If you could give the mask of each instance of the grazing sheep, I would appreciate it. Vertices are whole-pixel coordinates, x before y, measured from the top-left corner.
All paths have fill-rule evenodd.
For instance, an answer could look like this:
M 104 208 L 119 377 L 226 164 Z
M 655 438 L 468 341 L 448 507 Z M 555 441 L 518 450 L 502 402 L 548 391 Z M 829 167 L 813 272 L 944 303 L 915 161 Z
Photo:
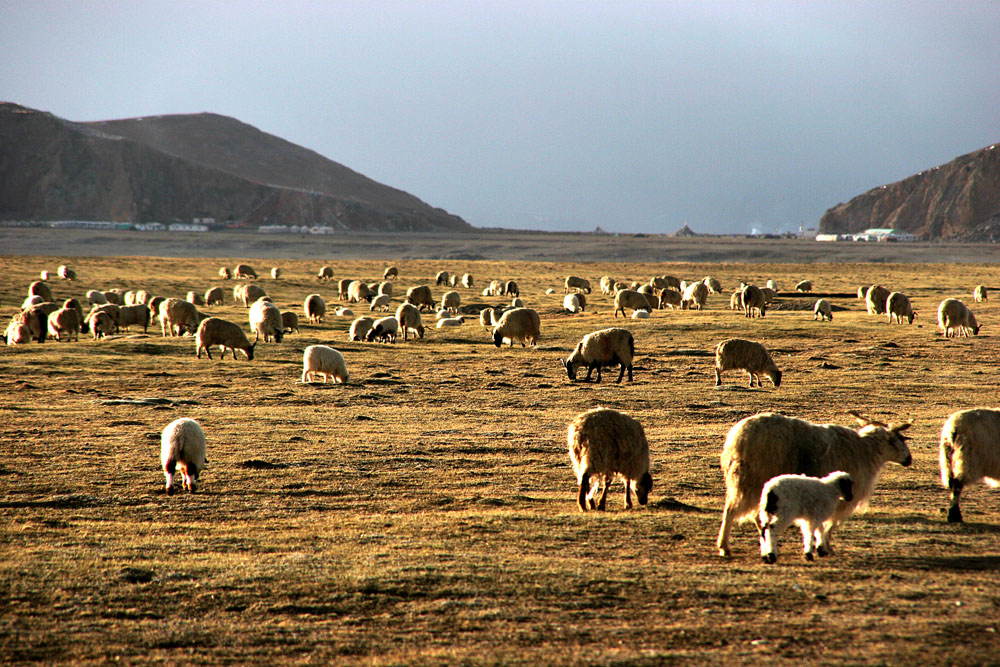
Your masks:
M 580 302 L 580 294 L 576 293 L 565 294 L 563 301 L 563 308 L 570 313 L 576 313 L 583 312 L 584 307 Z
M 449 285 L 449 272 L 445 271 L 439 271 L 436 275 L 436 286 Z
M 383 275 L 383 280 L 389 280 L 398 278 L 398 268 L 395 266 L 390 266 L 385 269 Z
M 683 295 L 681 303 L 682 309 L 693 309 L 696 305 L 698 310 L 702 310 L 707 300 L 708 292 L 707 286 L 701 282 L 697 282 L 689 285 L 683 291 Z
M 51 302 L 54 300 L 50 287 L 43 281 L 33 281 L 28 288 L 28 296 L 38 296 L 42 298 L 43 302 Z
M 625 508 L 632 509 L 631 492 L 633 486 L 640 505 L 646 505 L 653 483 L 650 468 L 649 446 L 642 425 L 634 418 L 612 409 L 596 408 L 580 414 L 570 423 L 568 430 L 568 446 L 569 454 L 578 483 L 577 501 L 582 512 L 591 509 L 605 510 L 607 492 L 616 475 L 622 476 L 625 486 Z M 603 491 L 599 500 L 595 505 L 596 484 L 591 494 L 591 479 L 603 482 Z
M 109 313 L 103 311 L 99 311 L 88 314 L 88 321 L 90 329 L 95 340 L 115 333 L 116 329 L 114 321 Z
M 393 293 L 393 284 L 388 281 L 383 281 L 378 285 L 377 293 L 379 296 L 383 295 L 391 297 Z
M 175 470 L 179 466 L 182 477 L 182 487 L 192 493 L 196 492 L 200 473 L 207 466 L 206 451 L 206 439 L 199 422 L 189 418 L 180 418 L 167 425 L 161 434 L 161 462 L 165 477 L 165 489 L 168 496 L 174 493 L 173 485 Z
M 711 293 L 716 294 L 721 294 L 723 290 L 719 281 L 713 277 L 709 276 L 704 278 L 702 282 L 706 285 Z
M 79 340 L 79 335 L 81 327 L 81 319 L 77 310 L 71 307 L 64 307 L 49 314 L 47 322 L 48 335 L 56 340 L 62 342 L 64 335 L 68 341 Z
M 236 349 L 242 350 L 248 361 L 253 360 L 256 342 L 251 344 L 243 330 L 236 324 L 217 317 L 209 317 L 202 321 L 196 332 L 196 349 L 197 357 L 201 359 L 201 352 L 203 348 L 211 360 L 210 348 L 216 345 L 220 347 L 223 360 L 227 349 L 232 352 L 233 360 L 236 361 Z
M 143 333 L 148 333 L 148 327 L 151 322 L 151 311 L 147 305 L 139 303 L 129 306 L 123 306 L 118 309 L 119 316 L 118 327 L 126 330 L 133 325 L 141 326 L 143 329 Z
M 114 324 L 114 329 L 116 333 L 120 328 L 121 316 L 121 308 L 126 307 L 113 304 L 105 304 L 93 307 L 84 320 L 92 327 L 91 320 L 95 317 L 98 312 L 104 312 L 109 316 Z
M 148 304 L 147 304 L 150 309 L 151 313 L 151 319 L 155 319 L 158 317 L 159 309 L 160 305 L 165 301 L 165 297 L 157 296 L 151 298 Z
M 317 276 L 317 280 L 325 282 L 328 281 L 334 277 L 334 272 L 332 267 L 327 265 L 323 265 L 319 270 Z
M 508 340 L 511 347 L 517 342 L 521 343 L 523 348 L 526 344 L 536 345 L 540 335 L 540 318 L 535 310 L 528 308 L 516 308 L 504 312 L 494 328 L 493 335 L 494 345 L 499 348 L 504 340 Z
M 651 315 L 649 311 L 640 309 L 640 310 L 634 310 L 630 318 L 634 320 L 641 319 L 649 319 Z
M 840 501 L 849 502 L 853 500 L 853 480 L 847 472 L 837 471 L 820 478 L 801 475 L 784 474 L 771 479 L 764 485 L 759 502 L 758 528 L 760 535 L 761 555 L 764 562 L 774 564 L 777 560 L 777 537 L 794 523 L 799 526 L 803 538 L 804 558 L 811 562 L 817 552 L 820 557 L 829 555 L 827 545 L 829 534 L 835 523 L 834 514 Z
M 343 355 L 337 350 L 331 347 L 323 345 L 310 345 L 304 350 L 303 363 L 302 384 L 310 383 L 316 376 L 322 376 L 325 385 L 331 377 L 337 383 L 342 383 L 346 384 L 349 380 L 349 375 Z
M 117 305 L 124 305 L 124 292 L 119 288 L 112 288 L 112 289 L 105 291 L 104 294 L 108 302 Z
M 147 290 L 139 290 L 135 292 L 134 300 L 135 298 L 135 304 L 143 304 L 148 305 L 152 297 Z
M 818 319 L 821 321 L 832 321 L 832 305 L 825 299 L 818 299 L 814 305 L 814 320 Z
M 45 302 L 41 296 L 35 295 L 30 295 L 21 303 L 20 310 L 23 311 Z
M 904 317 L 911 325 L 916 315 L 912 308 L 909 298 L 899 292 L 892 292 L 887 298 L 886 307 L 886 311 L 888 315 L 888 321 L 891 325 L 894 317 L 898 323 L 902 323 Z
M 676 290 L 680 292 L 681 291 L 681 283 L 680 279 L 674 276 L 670 275 L 663 275 L 662 278 L 666 283 L 668 287 Z
M 430 310 L 434 309 L 435 304 L 430 287 L 425 285 L 418 285 L 410 288 L 407 292 L 405 301 L 421 310 L 426 307 Z
M 625 289 L 616 293 L 614 301 L 614 315 L 617 319 L 618 312 L 622 312 L 622 317 L 626 317 L 625 309 L 630 308 L 634 311 L 643 310 L 652 311 L 653 307 L 648 297 L 640 292 L 629 289 Z
M 279 267 L 272 267 L 270 272 L 272 279 L 276 280 L 280 279 L 283 270 Z
M 182 335 L 185 330 L 190 333 L 196 332 L 200 322 L 203 318 L 195 306 L 188 301 L 174 298 L 168 298 L 161 303 L 158 316 L 160 320 L 162 336 L 168 336 L 168 330 L 171 337 Z M 115 324 L 120 327 L 120 314 Z M 107 305 L 100 308 L 107 308 Z
M 464 317 L 460 316 L 456 317 L 446 317 L 438 319 L 436 323 L 436 328 L 452 327 L 456 327 L 461 326 L 464 322 Z
M 768 279 L 765 284 L 767 288 L 775 291 L 776 293 L 780 291 L 778 284 L 774 279 Z
M 39 273 L 41 281 L 46 281 L 50 279 L 51 275 L 49 271 L 47 270 L 43 270 Z
M 857 298 L 860 300 L 865 300 L 867 291 L 870 286 L 863 285 L 858 287 L 857 294 Z
M 424 334 L 424 327 L 419 309 L 411 303 L 403 303 L 397 309 L 395 317 L 404 336 L 404 341 L 408 340 L 408 335 L 411 330 L 415 332 L 417 338 L 423 338 Z
M 609 328 L 590 333 L 584 336 L 567 359 L 561 362 L 571 380 L 576 380 L 576 367 L 585 365 L 589 368 L 584 381 L 589 382 L 593 371 L 598 371 L 596 380 L 599 384 L 602 379 L 602 367 L 619 365 L 619 376 L 616 382 L 621 383 L 627 370 L 629 383 L 633 381 L 634 336 L 628 330 L 620 328 Z
M 572 290 L 580 291 L 590 295 L 591 289 L 590 282 L 586 279 L 571 275 L 566 277 L 565 282 L 565 293 L 568 293 Z
M 24 344 L 28 344 L 32 338 L 32 334 L 27 323 L 23 321 L 16 315 L 10 321 L 7 328 L 4 333 L 4 339 L 7 346 Z
M 717 545 L 721 556 L 730 556 L 729 540 L 733 522 L 757 517 L 762 489 L 767 481 L 781 474 L 800 474 L 819 477 L 841 469 L 850 474 L 854 482 L 853 499 L 839 504 L 833 516 L 834 525 L 867 506 L 882 468 L 889 460 L 906 467 L 911 464 L 912 458 L 902 432 L 910 426 L 910 422 L 887 425 L 863 418 L 853 412 L 861 427 L 857 430 L 834 424 L 816 424 L 800 419 L 773 413 L 762 413 L 741 420 L 729 430 L 721 455 L 721 466 L 726 486 L 726 498 Z
M 205 302 L 204 298 L 200 293 L 193 291 L 189 291 L 186 296 L 186 300 L 193 304 L 197 306 L 204 306 Z M 134 305 L 135 301 L 133 301 L 133 304 L 126 303 L 126 305 Z
M 655 276 L 650 279 L 648 284 L 650 287 L 658 292 L 668 287 L 667 281 L 663 277 Z M 602 292 L 603 290 L 603 284 L 602 286 Z
M 600 280 L 600 286 L 602 294 L 608 295 L 612 294 L 614 288 L 615 280 L 609 276 L 605 275 Z
M 766 313 L 766 306 L 764 294 L 761 289 L 754 285 L 742 285 L 740 296 L 740 301 L 745 317 L 752 318 L 758 313 L 760 317 L 764 317 Z
M 88 290 L 86 295 L 89 305 L 100 305 L 108 303 L 107 297 L 104 294 L 104 293 L 97 290 Z
M 364 340 L 367 334 L 373 326 L 374 318 L 365 316 L 355 319 L 352 323 L 349 330 L 348 337 L 348 341 L 359 341 Z
M 307 296 L 303 303 L 303 310 L 304 314 L 310 323 L 321 323 L 326 312 L 326 307 L 325 300 L 318 294 L 313 293 Z
M 362 301 L 370 302 L 374 297 L 371 290 L 367 284 L 360 280 L 354 280 L 349 283 L 347 294 L 347 301 L 351 303 L 358 303 Z
M 654 296 L 655 291 L 651 285 L 647 284 L 643 284 L 638 286 L 635 290 L 640 293 L 647 297 L 647 300 L 651 300 Z
M 872 285 L 866 290 L 865 295 L 866 307 L 868 314 L 885 314 L 886 303 L 891 291 L 879 285 Z
M 453 274 L 449 277 L 448 284 L 449 286 L 454 287 L 458 286 L 460 282 L 460 276 L 457 274 Z
M 984 408 L 957 411 L 950 415 L 943 425 L 940 442 L 939 461 L 942 485 L 950 491 L 947 522 L 954 523 L 963 522 L 959 502 L 963 487 L 983 481 L 991 487 L 1000 486 L 1000 410 Z
M 469 289 L 473 288 L 474 284 L 474 278 L 472 274 L 468 273 L 464 273 L 461 278 L 461 285 L 466 288 Z
M 974 302 L 983 302 L 988 300 L 988 296 L 987 289 L 984 285 L 979 285 L 974 288 L 973 295 Z
M 490 283 L 482 292 L 482 296 L 503 296 L 504 284 L 501 280 L 493 279 Z
M 503 294 L 509 296 L 518 297 L 520 293 L 519 286 L 517 282 L 513 280 L 510 280 L 505 283 L 504 288 Z
M 336 317 L 354 317 L 355 313 L 350 309 L 345 307 L 340 307 L 335 312 Z
M 782 374 L 765 348 L 759 343 L 743 339 L 734 338 L 725 340 L 717 345 L 715 359 L 715 373 L 716 381 L 715 386 L 721 386 L 721 372 L 733 369 L 745 370 L 749 376 L 749 385 L 752 389 L 755 380 L 758 387 L 761 386 L 760 374 L 767 375 L 776 389 L 780 386 Z
M 388 316 L 374 321 L 371 326 L 371 329 L 366 333 L 365 338 L 368 342 L 375 341 L 394 343 L 399 329 L 399 322 L 395 316 Z
M 248 308 L 256 301 L 262 297 L 266 296 L 264 289 L 255 284 L 239 284 L 234 287 L 234 300 Z
M 441 308 L 447 310 L 452 313 L 457 313 L 459 310 L 461 302 L 460 294 L 456 291 L 448 291 L 442 296 L 441 303 Z
M 299 323 L 297 314 L 290 311 L 284 311 L 281 313 L 282 325 L 283 330 L 286 334 L 295 333 L 299 333 Z
M 233 271 L 233 275 L 238 279 L 256 279 L 258 278 L 257 274 L 253 268 L 246 264 L 237 264 Z
M 673 309 L 681 306 L 682 296 L 680 292 L 667 288 L 660 292 L 658 305 L 661 310 L 668 306 Z
M 348 278 L 344 278 L 339 281 L 338 290 L 338 298 L 340 301 L 344 301 L 348 299 L 349 295 L 349 289 L 350 285 L 354 282 L 353 279 Z
M 614 294 L 624 289 L 631 289 L 631 283 L 624 281 L 617 281 L 614 285 L 612 292 Z
M 256 335 L 256 341 L 262 336 L 267 344 L 273 336 L 275 343 L 281 343 L 284 335 L 281 313 L 278 307 L 271 302 L 261 299 L 253 303 L 248 314 L 249 325 Z
M 77 312 L 80 324 L 80 332 L 85 334 L 89 332 L 89 326 L 86 321 L 81 304 L 76 298 L 71 298 L 64 301 L 63 306 L 65 308 L 72 308 Z
M 525 303 L 522 299 L 518 297 L 514 297 L 511 301 L 509 308 L 520 308 L 525 307 Z
M 387 311 L 390 309 L 391 299 L 389 295 L 381 294 L 376 297 L 372 301 L 369 309 L 371 312 L 378 311 Z
M 495 326 L 497 322 L 495 315 L 495 309 L 492 307 L 487 307 L 480 311 L 479 319 L 480 325 L 484 328 L 489 328 Z
M 222 280 L 227 280 L 232 278 L 232 274 L 231 270 L 227 267 L 221 267 L 219 270 L 218 275 Z
M 124 299 L 124 306 L 130 306 L 136 304 L 136 291 L 130 290 L 125 292 Z
M 35 306 L 19 313 L 14 316 L 8 329 L 8 344 L 12 343 L 11 338 L 13 333 L 13 344 L 20 344 L 35 340 L 40 343 L 44 343 L 48 330 L 48 315 L 58 309 L 57 307 L 52 310 L 39 306 Z
M 974 315 L 963 302 L 957 299 L 950 298 L 942 301 L 939 306 L 937 319 L 942 332 L 947 337 L 960 336 L 978 335 L 980 328 Z
M 209 306 L 218 305 L 224 305 L 224 290 L 220 287 L 213 287 L 206 291 L 204 296 L 205 304 Z
M 730 303 L 730 310 L 742 310 L 742 288 L 733 292 L 731 296 Z
M 75 271 L 66 265 L 60 265 L 57 270 L 57 275 L 62 279 L 69 281 L 75 281 L 77 277 Z
M 811 292 L 813 289 L 813 285 L 812 281 L 808 280 L 803 280 L 796 284 L 795 289 L 799 292 Z

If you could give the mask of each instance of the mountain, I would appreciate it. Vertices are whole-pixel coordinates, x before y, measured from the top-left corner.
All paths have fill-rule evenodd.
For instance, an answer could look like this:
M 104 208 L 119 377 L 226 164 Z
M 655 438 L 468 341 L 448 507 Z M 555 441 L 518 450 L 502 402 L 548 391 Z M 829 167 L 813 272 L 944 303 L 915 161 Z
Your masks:
M 345 231 L 469 231 L 475 229 L 459 217 L 430 206 L 411 194 L 379 183 L 307 149 L 268 134 L 232 118 L 209 113 L 78 123 L 11 103 L 0 103 L 0 219 L 36 220 L 183 221 L 208 217 L 234 225 L 326 225 Z
M 1000 149 L 996 144 L 957 158 L 946 164 L 923 171 L 898 182 L 878 187 L 830 209 L 820 219 L 820 233 L 853 233 L 869 228 L 895 228 L 910 232 L 929 240 L 976 241 L 1000 241 Z

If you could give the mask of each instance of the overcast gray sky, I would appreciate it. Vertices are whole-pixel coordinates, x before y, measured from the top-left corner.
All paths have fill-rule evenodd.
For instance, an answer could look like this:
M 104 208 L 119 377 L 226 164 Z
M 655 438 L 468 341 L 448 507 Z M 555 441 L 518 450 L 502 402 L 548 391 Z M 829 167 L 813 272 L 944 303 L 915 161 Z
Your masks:
M 485 227 L 666 232 L 687 223 L 698 232 L 813 227 L 827 208 L 867 190 L 1000 141 L 1000 2 L 994 0 L 913 2 L 771 2 L 409 1 L 284 2 L 0 0 L 0 98 L 78 121 L 207 111 L 228 115 L 309 149 Z

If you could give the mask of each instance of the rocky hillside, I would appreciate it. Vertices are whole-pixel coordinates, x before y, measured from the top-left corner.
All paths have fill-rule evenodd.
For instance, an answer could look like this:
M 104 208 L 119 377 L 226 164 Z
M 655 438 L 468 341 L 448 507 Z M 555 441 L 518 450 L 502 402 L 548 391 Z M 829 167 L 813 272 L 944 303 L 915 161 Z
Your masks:
M 11 103 L 0 103 L 0 219 L 36 220 L 187 221 L 208 216 L 222 223 L 241 225 L 324 225 L 347 231 L 422 231 L 473 230 L 468 223 L 407 193 L 376 182 L 314 152 L 262 132 L 235 119 L 212 114 L 151 117 L 91 123 L 76 123 Z
M 821 217 L 820 228 L 821 233 L 840 233 L 857 232 L 869 228 L 895 228 L 907 231 L 929 240 L 982 241 L 1000 241 L 1000 147 L 991 146 L 960 157 L 946 164 L 924 171 L 898 182 L 878 187 L 830 209 Z

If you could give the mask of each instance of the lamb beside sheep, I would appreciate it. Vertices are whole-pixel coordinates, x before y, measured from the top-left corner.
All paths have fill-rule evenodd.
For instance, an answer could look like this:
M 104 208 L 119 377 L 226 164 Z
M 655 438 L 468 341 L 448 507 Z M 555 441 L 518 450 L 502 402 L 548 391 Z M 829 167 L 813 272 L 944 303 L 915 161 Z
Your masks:
M 950 298 L 942 301 L 939 306 L 937 317 L 939 326 L 946 337 L 978 335 L 980 327 L 974 315 L 963 302 L 957 299 Z
M 180 418 L 167 425 L 161 434 L 161 462 L 165 477 L 165 488 L 167 495 L 172 495 L 175 470 L 179 467 L 182 477 L 182 487 L 192 493 L 196 492 L 200 474 L 207 464 L 206 453 L 206 439 L 202 428 L 194 419 Z
M 732 338 L 717 344 L 715 358 L 715 366 L 716 386 L 721 386 L 721 372 L 733 369 L 745 370 L 749 376 L 749 387 L 753 388 L 755 379 L 758 387 L 762 386 L 760 375 L 767 375 L 776 389 L 780 386 L 782 374 L 767 351 L 762 344 L 744 339 Z
M 310 345 L 304 350 L 303 359 L 302 383 L 307 384 L 317 376 L 322 376 L 325 385 L 331 377 L 337 383 L 342 383 L 346 384 L 349 380 L 349 375 L 343 355 L 336 349 L 323 345 Z
M 899 292 L 893 292 L 887 297 L 886 306 L 886 312 L 888 316 L 888 322 L 891 324 L 894 318 L 900 325 L 905 317 L 906 321 L 911 325 L 916 315 L 912 308 L 909 298 Z
M 853 480 L 847 472 L 835 471 L 822 478 L 788 474 L 775 477 L 764 485 L 759 502 L 758 529 L 760 533 L 760 550 L 764 562 L 774 564 L 777 560 L 777 537 L 794 523 L 801 529 L 803 540 L 804 558 L 811 562 L 817 552 L 820 557 L 829 555 L 828 546 L 829 533 L 835 524 L 834 513 L 840 501 L 849 502 L 853 500 Z
M 619 476 L 623 479 L 625 487 L 625 508 L 632 509 L 631 490 L 634 488 L 639 505 L 646 505 L 653 483 L 650 468 L 649 446 L 642 425 L 632 417 L 612 409 L 596 408 L 580 414 L 568 426 L 568 451 L 578 484 L 577 501 L 582 512 L 591 509 L 605 510 L 607 492 L 615 477 Z M 591 480 L 603 482 L 603 490 L 599 502 L 594 501 L 598 485 L 591 490 Z
M 762 489 L 768 480 L 782 474 L 798 474 L 819 477 L 841 469 L 850 474 L 854 482 L 853 499 L 839 503 L 832 517 L 834 526 L 851 515 L 856 509 L 863 510 L 869 502 L 879 475 L 885 463 L 892 461 L 906 467 L 912 463 L 912 458 L 902 432 L 910 426 L 910 422 L 886 425 L 851 413 L 858 420 L 860 428 L 856 430 L 835 424 L 816 424 L 800 419 L 773 413 L 762 413 L 740 420 L 728 433 L 721 455 L 721 467 L 726 487 L 726 498 L 717 545 L 721 556 L 730 556 L 730 534 L 734 521 L 755 518 L 758 514 Z
M 217 317 L 209 317 L 199 324 L 196 334 L 196 356 L 201 359 L 201 351 L 204 349 L 210 359 L 212 359 L 210 349 L 213 345 L 220 347 L 223 360 L 227 349 L 232 352 L 233 360 L 236 361 L 236 349 L 242 350 L 248 361 L 253 360 L 256 342 L 251 344 L 243 330 L 236 324 Z
M 947 521 L 951 523 L 963 522 L 959 501 L 964 487 L 983 481 L 991 487 L 1000 486 L 1000 409 L 977 408 L 955 412 L 950 415 L 943 425 L 940 440 L 939 461 L 942 485 L 950 491 Z
M 540 335 L 540 318 L 535 310 L 528 308 L 517 308 L 505 311 L 495 326 L 493 332 L 494 345 L 499 348 L 504 340 L 508 340 L 511 347 L 517 342 L 521 343 L 523 348 L 526 344 L 536 345 Z
M 629 383 L 633 381 L 634 336 L 628 330 L 620 328 L 609 328 L 590 333 L 584 336 L 567 359 L 561 362 L 571 380 L 576 380 L 576 367 L 587 366 L 588 371 L 584 381 L 590 382 L 592 373 L 596 368 L 597 374 L 596 382 L 600 383 L 602 379 L 602 367 L 619 365 L 619 375 L 616 382 L 621 383 L 627 370 Z
M 832 305 L 825 299 L 818 299 L 815 304 L 813 309 L 814 315 L 814 320 L 818 319 L 822 321 L 832 321 Z

